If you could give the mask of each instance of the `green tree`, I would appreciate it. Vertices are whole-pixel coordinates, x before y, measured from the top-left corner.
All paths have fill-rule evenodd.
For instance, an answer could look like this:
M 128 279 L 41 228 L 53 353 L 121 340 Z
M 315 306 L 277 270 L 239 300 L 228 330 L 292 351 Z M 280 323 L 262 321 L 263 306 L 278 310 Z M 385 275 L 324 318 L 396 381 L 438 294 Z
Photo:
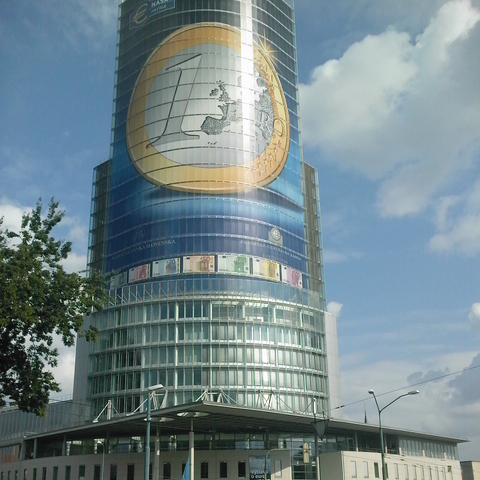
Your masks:
M 60 388 L 49 368 L 57 366 L 58 350 L 53 346 L 54 334 L 59 335 L 66 346 L 74 346 L 76 334 L 84 335 L 88 341 L 96 339 L 96 328 L 90 327 L 87 331 L 82 330 L 84 316 L 89 314 L 95 309 L 100 310 L 105 300 L 105 293 L 102 287 L 102 278 L 98 275 L 86 278 L 76 273 L 66 273 L 60 262 L 71 253 L 71 243 L 55 239 L 51 234 L 53 228 L 61 222 L 65 212 L 59 210 L 58 205 L 52 198 L 46 217 L 42 219 L 42 203 L 40 199 L 31 213 L 23 215 L 20 232 L 14 232 L 2 228 L 3 219 L 0 220 L 0 404 L 5 404 L 6 396 L 16 402 L 20 410 L 31 412 L 41 416 L 45 415 L 50 392 L 59 392 Z

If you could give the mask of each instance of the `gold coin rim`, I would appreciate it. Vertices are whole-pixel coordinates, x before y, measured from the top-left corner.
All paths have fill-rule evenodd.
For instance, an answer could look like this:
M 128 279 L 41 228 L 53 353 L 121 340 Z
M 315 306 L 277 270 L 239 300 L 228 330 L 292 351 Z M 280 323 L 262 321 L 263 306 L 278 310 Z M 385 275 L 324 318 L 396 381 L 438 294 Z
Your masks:
M 262 53 L 259 47 L 254 42 L 254 62 L 265 62 L 266 68 L 259 68 L 260 73 L 266 82 L 271 98 L 274 111 L 274 132 L 267 148 L 263 153 L 245 164 L 225 167 L 202 167 L 178 164 L 158 152 L 150 143 L 145 127 L 144 117 L 147 95 L 156 76 L 166 62 L 172 57 L 186 48 L 202 43 L 217 43 L 234 49 L 241 54 L 241 32 L 236 28 L 215 23 L 203 23 L 180 28 L 174 32 L 158 45 L 147 60 L 138 77 L 132 93 L 127 114 L 126 131 L 127 148 L 132 163 L 138 172 L 151 183 L 175 190 L 191 192 L 205 192 L 228 193 L 243 191 L 268 184 L 279 176 L 285 165 L 288 155 L 290 139 L 290 126 L 288 110 L 284 93 L 277 73 L 270 58 Z M 265 77 L 270 74 L 270 78 Z

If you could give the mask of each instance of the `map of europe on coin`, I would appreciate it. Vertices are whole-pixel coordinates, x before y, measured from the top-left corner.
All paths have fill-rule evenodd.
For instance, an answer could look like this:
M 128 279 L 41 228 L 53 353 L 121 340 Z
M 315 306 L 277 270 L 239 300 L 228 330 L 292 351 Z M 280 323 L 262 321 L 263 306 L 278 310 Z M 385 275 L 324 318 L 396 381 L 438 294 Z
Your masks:
M 126 123 L 126 138 L 129 156 L 138 173 L 152 183 L 169 188 L 184 191 L 227 193 L 251 189 L 269 184 L 279 176 L 287 161 L 290 142 L 290 128 L 288 108 L 280 79 L 275 70 L 275 58 L 264 39 L 261 46 L 251 38 L 244 38 L 240 30 L 227 25 L 206 23 L 199 25 L 183 27 L 174 32 L 155 48 L 140 72 L 131 96 Z
M 200 44 L 186 49 L 167 61 L 152 83 L 146 102 L 145 117 L 146 132 L 151 143 L 157 151 L 175 162 L 186 165 L 200 164 L 205 167 L 216 167 L 225 163 L 237 165 L 253 159 L 265 151 L 272 137 L 274 120 L 272 102 L 265 82 L 254 65 L 253 61 L 249 62 L 250 71 L 245 71 L 245 65 L 239 53 L 228 47 L 217 44 Z M 190 147 L 202 147 L 202 154 L 197 150 Z M 231 151 L 218 150 L 219 146 Z

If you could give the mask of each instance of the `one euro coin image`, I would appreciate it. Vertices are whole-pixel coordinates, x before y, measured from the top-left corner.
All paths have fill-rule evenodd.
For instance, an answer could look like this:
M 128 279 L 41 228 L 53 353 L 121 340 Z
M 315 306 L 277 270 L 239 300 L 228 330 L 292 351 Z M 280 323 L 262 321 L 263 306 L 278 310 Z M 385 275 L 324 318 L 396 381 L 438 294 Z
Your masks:
M 164 40 L 152 53 L 143 67 L 136 82 L 129 105 L 126 129 L 127 145 L 130 158 L 137 171 L 146 179 L 154 184 L 181 191 L 228 193 L 241 191 L 268 184 L 277 178 L 287 161 L 290 138 L 290 128 L 287 104 L 279 78 L 274 66 L 273 54 L 252 40 L 252 35 L 224 24 L 197 24 L 179 29 Z

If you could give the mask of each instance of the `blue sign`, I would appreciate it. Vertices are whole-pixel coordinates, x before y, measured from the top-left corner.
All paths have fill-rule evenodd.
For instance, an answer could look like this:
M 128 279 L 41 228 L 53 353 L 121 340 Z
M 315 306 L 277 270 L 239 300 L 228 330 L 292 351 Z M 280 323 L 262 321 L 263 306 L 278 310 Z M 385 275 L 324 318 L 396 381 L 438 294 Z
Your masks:
M 150 17 L 157 14 L 175 7 L 175 0 L 150 0 L 140 4 L 130 16 L 130 29 L 134 29 L 143 26 Z

